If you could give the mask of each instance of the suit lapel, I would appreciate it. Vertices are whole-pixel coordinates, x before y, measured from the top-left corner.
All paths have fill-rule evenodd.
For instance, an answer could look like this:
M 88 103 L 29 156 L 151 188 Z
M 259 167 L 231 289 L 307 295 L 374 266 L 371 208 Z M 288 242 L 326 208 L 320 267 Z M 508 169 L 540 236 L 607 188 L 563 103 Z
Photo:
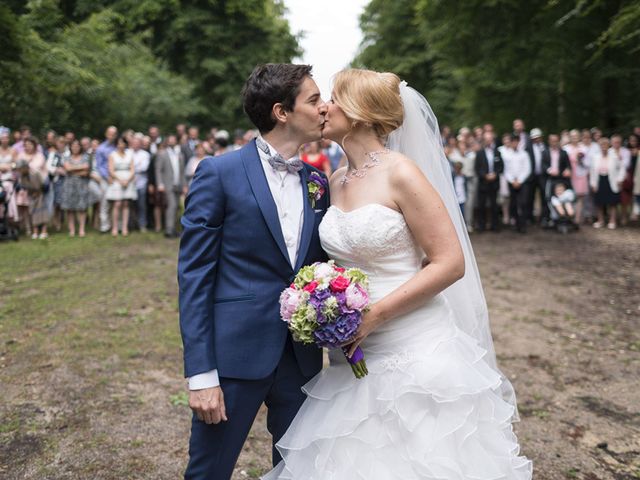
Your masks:
M 315 214 L 308 197 L 308 175 L 307 168 L 303 167 L 299 173 L 302 184 L 303 204 L 303 223 L 302 230 L 296 263 L 295 270 L 297 270 L 302 267 L 305 258 L 307 254 L 312 236 L 315 223 Z
M 290 266 L 290 261 L 279 219 L 276 206 L 271 193 L 257 150 L 254 140 L 241 150 L 241 156 L 250 185 L 259 207 L 267 225 L 282 254 Z

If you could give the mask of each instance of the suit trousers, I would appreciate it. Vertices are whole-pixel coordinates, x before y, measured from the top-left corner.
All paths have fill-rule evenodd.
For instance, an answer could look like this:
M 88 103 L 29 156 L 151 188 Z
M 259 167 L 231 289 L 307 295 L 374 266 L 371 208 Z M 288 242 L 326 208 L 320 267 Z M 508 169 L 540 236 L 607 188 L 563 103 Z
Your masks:
M 546 177 L 543 175 L 537 175 L 533 174 L 530 181 L 527 182 L 527 201 L 525 215 L 527 220 L 529 220 L 532 224 L 534 221 L 534 209 L 536 192 L 539 192 L 541 204 L 541 211 L 540 218 L 547 221 L 549 217 L 548 199 L 546 189 Z
M 516 222 L 517 229 L 521 231 L 525 229 L 527 220 L 527 216 L 528 192 L 529 190 L 528 185 L 526 182 L 521 185 L 519 189 L 516 189 L 509 183 L 510 199 L 510 209 Z
M 484 231 L 486 227 L 486 211 L 488 206 L 492 231 L 500 228 L 498 217 L 497 195 L 498 193 L 498 180 L 488 185 L 479 184 L 477 199 L 478 199 L 476 211 L 477 213 L 477 227 L 479 231 Z
M 176 225 L 178 208 L 182 192 L 179 190 L 174 189 L 170 189 L 165 191 L 165 196 L 167 203 L 165 211 L 165 233 L 172 234 L 176 232 Z
M 221 377 L 220 381 L 223 392 L 228 421 L 209 425 L 193 416 L 189 451 L 190 457 L 184 479 L 195 480 L 227 480 L 231 478 L 236 462 L 259 409 L 263 401 L 268 408 L 267 419 L 267 428 L 273 439 L 272 461 L 274 466 L 282 459 L 274 445 L 285 433 L 306 397 L 300 388 L 312 378 L 303 375 L 296 360 L 290 335 L 288 335 L 282 356 L 274 372 L 264 379 L 254 380 L 246 380 Z
M 472 227 L 474 226 L 475 214 L 477 199 L 478 180 L 476 176 L 467 178 L 467 196 L 465 204 L 464 214 L 467 226 Z

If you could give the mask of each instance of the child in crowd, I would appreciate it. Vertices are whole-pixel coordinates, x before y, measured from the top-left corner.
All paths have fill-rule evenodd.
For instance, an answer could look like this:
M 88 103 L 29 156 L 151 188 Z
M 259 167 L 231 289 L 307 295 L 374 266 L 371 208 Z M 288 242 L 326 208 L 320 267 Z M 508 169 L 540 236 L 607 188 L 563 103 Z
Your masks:
M 466 176 L 462 172 L 463 166 L 462 162 L 456 161 L 453 165 L 454 170 L 453 173 L 453 181 L 455 193 L 461 210 L 464 218 L 464 209 L 467 198 L 467 180 Z
M 556 213 L 559 217 L 557 221 L 557 225 L 560 232 L 565 233 L 569 230 L 567 229 L 574 227 L 574 223 L 573 221 L 575 213 L 574 203 L 576 199 L 575 192 L 567 186 L 564 182 L 558 181 L 553 187 L 553 194 L 551 197 L 550 201 Z

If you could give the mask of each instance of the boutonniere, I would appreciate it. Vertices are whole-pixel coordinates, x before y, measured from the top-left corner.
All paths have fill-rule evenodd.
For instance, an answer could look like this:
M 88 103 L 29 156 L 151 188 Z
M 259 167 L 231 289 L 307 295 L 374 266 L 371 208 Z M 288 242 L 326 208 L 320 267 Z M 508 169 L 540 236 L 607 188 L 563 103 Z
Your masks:
M 324 194 L 325 194 L 328 187 L 328 181 L 324 178 L 318 173 L 314 171 L 310 175 L 307 183 L 309 200 L 311 204 L 312 208 L 315 208 L 316 202 L 321 199 Z

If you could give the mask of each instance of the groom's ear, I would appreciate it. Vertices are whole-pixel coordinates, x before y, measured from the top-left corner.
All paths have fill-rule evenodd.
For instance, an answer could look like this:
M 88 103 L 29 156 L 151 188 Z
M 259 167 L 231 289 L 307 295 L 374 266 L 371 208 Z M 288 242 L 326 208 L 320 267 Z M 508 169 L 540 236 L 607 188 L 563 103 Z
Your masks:
M 288 112 L 284 107 L 282 103 L 275 103 L 272 108 L 272 115 L 275 121 L 280 123 L 285 123 L 287 122 L 287 118 Z

